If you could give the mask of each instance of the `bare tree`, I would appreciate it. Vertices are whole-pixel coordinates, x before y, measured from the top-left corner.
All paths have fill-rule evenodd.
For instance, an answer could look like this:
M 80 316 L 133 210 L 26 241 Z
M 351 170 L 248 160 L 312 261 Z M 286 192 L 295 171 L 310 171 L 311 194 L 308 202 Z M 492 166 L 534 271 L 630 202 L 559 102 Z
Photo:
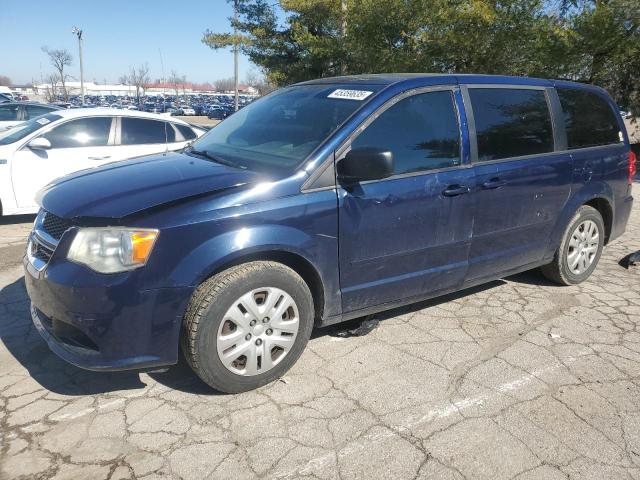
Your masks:
M 0 86 L 11 86 L 12 84 L 11 80 L 8 76 L 4 75 L 0 75 Z
M 221 92 L 225 92 L 234 91 L 235 85 L 235 79 L 232 77 L 229 78 L 217 80 L 214 82 L 216 91 Z
M 59 81 L 58 73 L 52 73 L 45 78 L 45 81 L 48 85 L 45 89 L 44 95 L 49 103 L 57 101 L 57 93 Z
M 145 87 L 149 84 L 150 80 L 149 73 L 149 68 L 147 63 L 146 63 L 137 67 L 131 66 L 128 75 L 124 75 L 120 77 L 120 81 L 127 84 L 135 86 L 137 104 L 140 104 L 140 99 Z
M 187 82 L 186 75 L 184 75 L 181 77 L 182 89 L 183 95 L 183 99 L 186 98 L 186 86 Z
M 169 82 L 172 86 L 175 93 L 176 101 L 178 100 L 179 94 L 180 85 L 182 81 L 182 79 L 175 70 L 171 70 L 170 76 L 169 78 Z
M 245 81 L 247 85 L 252 87 L 256 89 L 259 95 L 265 95 L 275 90 L 277 87 L 269 82 L 264 76 L 259 74 L 254 71 L 250 71 L 246 76 Z
M 65 73 L 65 68 L 72 64 L 72 55 L 65 49 L 60 49 L 50 50 L 47 46 L 43 46 L 42 51 L 46 53 L 49 57 L 50 62 L 56 71 L 62 87 L 62 91 L 65 101 L 68 101 L 68 92 L 66 88 L 66 81 L 71 77 Z

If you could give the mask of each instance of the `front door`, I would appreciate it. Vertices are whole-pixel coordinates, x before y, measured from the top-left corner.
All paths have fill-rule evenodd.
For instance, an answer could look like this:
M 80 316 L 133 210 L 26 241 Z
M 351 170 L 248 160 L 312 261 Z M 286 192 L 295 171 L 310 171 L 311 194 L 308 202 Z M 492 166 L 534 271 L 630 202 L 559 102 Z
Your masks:
M 386 303 L 451 289 L 461 285 L 466 275 L 473 217 L 469 188 L 473 179 L 472 169 L 462 164 L 460 130 L 453 89 L 432 89 L 391 101 L 351 143 L 350 148 L 373 147 L 391 151 L 394 159 L 394 175 L 386 179 L 339 187 L 339 245 L 341 287 L 344 313 L 351 312 Z
M 11 177 L 18 208 L 36 207 L 35 195 L 40 189 L 55 179 L 77 171 L 98 166 L 108 161 L 111 157 L 113 148 L 110 144 L 110 138 L 112 117 L 91 117 L 74 119 L 54 127 L 43 135 L 51 144 L 51 148 L 46 150 L 32 150 L 26 145 L 12 155 L 11 164 Z
M 550 96 L 555 95 L 552 89 L 523 87 L 519 86 L 495 87 L 478 86 L 469 88 L 467 112 L 472 110 L 477 142 L 472 157 L 475 177 L 474 200 L 476 207 L 468 279 L 473 280 L 494 276 L 542 261 L 549 244 L 549 236 L 569 196 L 571 189 L 572 161 L 568 152 L 556 152 L 552 118 L 550 107 L 555 100 Z

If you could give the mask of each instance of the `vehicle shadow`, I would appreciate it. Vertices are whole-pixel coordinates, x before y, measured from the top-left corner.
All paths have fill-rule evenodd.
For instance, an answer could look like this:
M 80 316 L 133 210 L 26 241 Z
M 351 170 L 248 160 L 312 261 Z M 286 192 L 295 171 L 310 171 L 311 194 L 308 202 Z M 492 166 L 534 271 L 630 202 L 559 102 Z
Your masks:
M 32 378 L 49 391 L 65 395 L 87 395 L 141 388 L 145 386 L 138 373 L 99 373 L 82 370 L 65 362 L 52 353 L 31 322 L 29 304 L 23 277 L 0 290 L 0 340 L 9 352 L 29 373 Z M 5 374 L 12 371 L 3 369 Z
M 0 290 L 0 340 L 9 352 L 29 373 L 32 378 L 49 391 L 66 395 L 88 395 L 127 390 L 146 388 L 139 372 L 94 372 L 81 369 L 65 362 L 52 353 L 31 322 L 28 299 L 23 278 L 16 281 Z M 181 353 L 179 362 L 162 372 L 148 372 L 149 377 L 166 387 L 187 393 L 202 395 L 223 395 L 207 385 L 195 375 Z M 401 315 L 414 312 L 464 297 L 471 294 L 495 288 L 506 283 L 503 279 L 488 283 L 433 299 L 411 304 L 376 314 L 375 321 L 382 321 Z M 340 332 L 356 328 L 364 320 L 372 317 L 363 317 L 327 327 L 314 329 L 312 338 L 320 338 L 324 336 L 341 336 Z M 528 272 L 508 278 L 516 282 L 541 285 L 548 285 L 547 281 L 540 274 Z
M 361 317 L 337 324 L 321 328 L 316 328 L 313 332 L 311 338 L 318 338 L 327 335 L 331 336 L 344 337 L 344 332 L 356 329 L 361 322 L 368 318 L 373 318 L 377 321 L 384 321 L 398 316 L 412 313 L 465 297 L 472 294 L 492 289 L 505 284 L 506 282 L 502 280 L 496 280 L 484 284 L 472 287 L 456 292 L 430 299 L 405 305 L 364 317 Z
M 93 372 L 76 367 L 64 361 L 52 353 L 33 325 L 30 316 L 29 303 L 23 277 L 0 290 L 0 340 L 11 355 L 28 371 L 30 376 L 44 388 L 55 393 L 74 396 L 88 395 L 145 388 L 140 372 Z M 165 372 L 150 372 L 149 376 L 159 383 L 173 389 L 196 394 L 215 395 L 219 394 L 196 376 L 187 364 L 181 354 L 178 364 L 172 366 Z M 2 373 L 10 373 L 6 370 Z
M 0 225 L 8 225 L 24 223 L 33 223 L 35 219 L 36 215 L 34 214 L 28 214 L 24 215 L 18 215 L 0 216 Z
M 541 273 L 539 269 L 530 270 L 508 277 L 507 276 L 507 280 L 517 283 L 536 286 L 555 287 L 562 288 L 562 286 L 548 279 Z

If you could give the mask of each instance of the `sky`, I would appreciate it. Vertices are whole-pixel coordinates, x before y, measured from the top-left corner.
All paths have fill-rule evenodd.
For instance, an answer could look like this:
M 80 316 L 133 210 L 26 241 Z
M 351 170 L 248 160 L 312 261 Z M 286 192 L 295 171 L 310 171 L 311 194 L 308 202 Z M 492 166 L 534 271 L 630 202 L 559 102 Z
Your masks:
M 68 73 L 79 80 L 78 44 L 77 37 L 70 32 L 75 24 L 83 30 L 83 61 L 85 81 L 117 83 L 120 77 L 128 72 L 130 66 L 148 63 L 152 80 L 163 78 L 163 63 L 165 79 L 174 70 L 189 81 L 200 83 L 233 76 L 233 55 L 230 50 L 212 50 L 201 42 L 203 32 L 208 29 L 218 32 L 230 31 L 229 18 L 232 14 L 231 5 L 225 0 L 185 0 L 181 1 L 151 0 L 20 0 L 0 0 L 0 75 L 8 75 L 14 84 L 28 84 L 54 72 L 42 47 L 47 46 L 51 49 L 67 49 L 74 57 Z M 239 65 L 241 83 L 248 72 L 258 73 L 257 68 L 241 55 Z

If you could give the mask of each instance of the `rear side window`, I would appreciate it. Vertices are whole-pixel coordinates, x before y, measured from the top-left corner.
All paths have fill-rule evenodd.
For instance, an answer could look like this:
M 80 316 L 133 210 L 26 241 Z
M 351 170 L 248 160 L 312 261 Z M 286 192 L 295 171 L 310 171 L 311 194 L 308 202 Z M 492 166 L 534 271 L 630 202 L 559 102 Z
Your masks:
M 193 130 L 189 127 L 185 125 L 178 124 L 174 124 L 174 125 L 182 135 L 185 141 L 188 141 L 193 139 L 197 136 Z
M 475 124 L 478 150 L 478 161 L 489 161 L 499 159 L 552 152 L 554 148 L 552 122 L 544 91 L 533 89 L 481 88 L 471 88 L 469 91 Z
M 56 127 L 43 136 L 49 140 L 53 148 L 72 148 L 85 147 L 104 146 L 108 145 L 108 141 L 112 118 L 110 117 L 91 117 L 72 120 Z
M 25 120 L 33 119 L 34 118 L 51 112 L 53 110 L 45 106 L 35 105 L 27 105 L 25 106 L 27 114 Z
M 460 145 L 458 121 L 451 91 L 439 91 L 413 95 L 400 101 L 386 110 L 367 127 L 352 143 L 352 148 L 375 147 L 391 151 L 394 159 L 394 175 L 450 167 L 460 164 Z
M 610 105 L 599 95 L 587 90 L 558 88 L 557 91 L 564 114 L 568 146 L 571 149 L 612 144 L 620 142 L 620 130 L 617 119 Z
M 175 133 L 172 128 L 167 128 L 166 122 L 155 120 L 127 117 L 121 117 L 121 144 L 125 145 L 148 144 L 158 144 L 175 141 Z
M 0 105 L 0 121 L 17 121 L 18 119 L 19 106 L 15 105 Z

